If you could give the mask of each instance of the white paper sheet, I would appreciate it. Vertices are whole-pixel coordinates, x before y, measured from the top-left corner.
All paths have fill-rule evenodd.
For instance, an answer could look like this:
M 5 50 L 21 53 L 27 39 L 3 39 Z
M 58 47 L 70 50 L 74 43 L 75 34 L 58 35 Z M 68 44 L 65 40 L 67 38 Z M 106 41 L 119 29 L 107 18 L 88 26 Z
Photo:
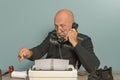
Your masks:
M 11 77 L 16 78 L 26 78 L 27 76 L 27 72 L 25 71 L 14 71 L 11 73 Z

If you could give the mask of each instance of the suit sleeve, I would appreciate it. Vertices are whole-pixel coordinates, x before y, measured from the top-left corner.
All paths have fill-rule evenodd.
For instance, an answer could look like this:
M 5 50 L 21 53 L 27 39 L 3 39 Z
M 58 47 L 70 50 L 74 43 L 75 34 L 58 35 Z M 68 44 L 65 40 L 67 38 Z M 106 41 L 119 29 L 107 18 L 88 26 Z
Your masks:
M 78 38 L 78 43 L 75 47 L 75 51 L 79 59 L 79 60 L 83 66 L 86 70 L 87 72 L 91 72 L 98 68 L 100 64 L 100 62 L 97 57 L 94 53 L 93 46 L 92 42 L 90 38 L 86 38 L 86 39 L 82 41 L 79 39 Z
M 49 47 L 49 43 L 50 33 L 48 35 L 41 44 L 31 49 L 30 49 L 33 53 L 33 55 L 28 59 L 31 60 L 33 60 L 31 61 L 38 59 L 39 59 L 45 55 L 48 51 Z

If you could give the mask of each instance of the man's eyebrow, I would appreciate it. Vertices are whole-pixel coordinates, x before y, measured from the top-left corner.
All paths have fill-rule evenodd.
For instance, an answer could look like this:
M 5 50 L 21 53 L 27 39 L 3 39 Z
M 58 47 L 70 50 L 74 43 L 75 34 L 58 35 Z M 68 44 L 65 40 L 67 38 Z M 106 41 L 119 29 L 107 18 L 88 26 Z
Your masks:
M 60 24 L 60 26 L 65 26 L 65 24 Z

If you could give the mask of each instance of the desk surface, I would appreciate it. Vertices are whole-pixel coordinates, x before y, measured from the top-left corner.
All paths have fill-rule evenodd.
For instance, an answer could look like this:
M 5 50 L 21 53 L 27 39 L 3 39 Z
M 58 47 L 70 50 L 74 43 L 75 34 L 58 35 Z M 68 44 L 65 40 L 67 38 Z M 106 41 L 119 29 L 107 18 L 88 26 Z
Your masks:
M 26 80 L 24 79 L 12 78 L 11 79 L 9 75 L 5 75 L 7 76 L 2 77 L 2 80 Z M 78 80 L 87 80 L 87 76 L 78 76 Z
M 120 80 L 120 71 L 114 71 L 113 74 L 114 80 Z M 3 80 L 23 80 L 25 79 L 20 79 L 16 78 L 18 79 L 14 78 L 11 78 L 10 75 L 5 75 L 7 76 L 3 76 L 2 79 Z M 87 80 L 88 77 L 86 73 L 85 75 L 81 76 L 78 76 L 78 80 Z

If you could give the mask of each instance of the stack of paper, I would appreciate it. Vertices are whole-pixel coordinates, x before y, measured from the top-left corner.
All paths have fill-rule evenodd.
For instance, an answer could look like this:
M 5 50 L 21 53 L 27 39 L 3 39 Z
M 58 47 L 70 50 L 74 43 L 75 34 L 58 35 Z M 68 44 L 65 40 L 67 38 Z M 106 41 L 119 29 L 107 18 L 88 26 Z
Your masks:
M 40 60 L 35 60 L 35 69 L 38 70 L 68 70 L 69 62 L 69 60 L 61 59 L 38 59 Z

